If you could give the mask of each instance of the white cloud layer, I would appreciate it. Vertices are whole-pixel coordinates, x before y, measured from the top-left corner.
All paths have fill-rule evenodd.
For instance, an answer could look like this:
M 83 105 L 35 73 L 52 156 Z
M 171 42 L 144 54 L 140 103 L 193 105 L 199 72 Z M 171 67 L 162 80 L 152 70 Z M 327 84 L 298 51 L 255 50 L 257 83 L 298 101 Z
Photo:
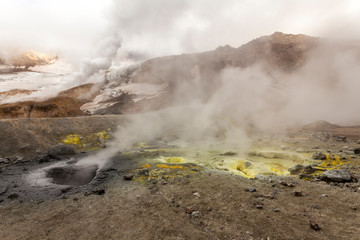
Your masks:
M 360 38 L 360 2 L 356 0 L 318 0 L 314 1 L 284 0 L 267 1 L 263 0 L 170 0 L 118 0 L 114 1 L 104 0 L 2 0 L 0 4 L 0 29 L 1 33 L 0 47 L 29 48 L 39 50 L 60 52 L 67 56 L 89 57 L 92 53 L 93 47 L 97 41 L 106 36 L 109 28 L 122 36 L 123 42 L 123 49 L 130 51 L 136 51 L 153 56 L 201 51 L 213 49 L 220 45 L 228 44 L 237 47 L 257 37 L 279 31 L 290 33 L 302 33 L 310 35 L 340 38 Z

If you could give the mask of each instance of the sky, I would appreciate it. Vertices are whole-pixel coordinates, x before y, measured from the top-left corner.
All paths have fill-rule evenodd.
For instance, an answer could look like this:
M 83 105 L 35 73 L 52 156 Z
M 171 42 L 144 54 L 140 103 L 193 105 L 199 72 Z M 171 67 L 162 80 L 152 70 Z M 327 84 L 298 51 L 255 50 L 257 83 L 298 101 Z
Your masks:
M 101 0 L 0 0 L 0 49 L 31 49 L 48 52 L 50 51 L 67 56 L 79 58 L 88 57 L 95 53 L 97 42 L 115 32 L 120 35 L 123 51 L 144 53 L 149 56 L 156 56 L 204 51 L 214 49 L 220 45 L 228 44 L 234 47 L 238 47 L 255 38 L 278 31 L 295 34 L 300 33 L 316 36 L 339 38 L 360 38 L 360 1 L 356 0 L 266 0 L 170 0 Z

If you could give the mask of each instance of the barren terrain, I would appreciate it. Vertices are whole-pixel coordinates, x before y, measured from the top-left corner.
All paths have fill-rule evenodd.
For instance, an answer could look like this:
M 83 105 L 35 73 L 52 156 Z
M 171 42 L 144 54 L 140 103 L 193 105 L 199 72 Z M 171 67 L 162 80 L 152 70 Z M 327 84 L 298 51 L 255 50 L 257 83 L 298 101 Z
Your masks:
M 128 152 L 117 153 L 106 166 L 98 170 L 94 179 L 82 186 L 52 184 L 48 185 L 30 181 L 32 176 L 37 176 L 37 180 L 42 179 L 36 174 L 55 166 L 75 166 L 76 162 L 91 153 L 80 153 L 70 156 L 62 156 L 44 161 L 25 155 L 24 158 L 1 163 L 0 228 L 0 239 L 258 239 L 357 239 L 360 234 L 359 192 L 360 158 L 353 150 L 359 146 L 360 127 L 343 127 L 320 122 L 293 131 L 287 134 L 253 138 L 253 153 L 263 156 L 264 160 L 272 157 L 274 162 L 281 163 L 276 155 L 264 155 L 266 153 L 283 153 L 288 158 L 296 153 L 307 157 L 303 162 L 322 169 L 348 169 L 353 179 L 349 182 L 325 182 L 313 175 L 311 179 L 300 179 L 299 174 L 291 175 L 285 170 L 283 174 L 276 171 L 269 175 L 258 175 L 254 180 L 243 177 L 242 169 L 222 168 L 215 164 L 209 164 L 215 161 L 226 163 L 228 158 L 237 158 L 237 154 L 225 150 L 218 152 L 183 149 L 172 146 L 136 146 Z M 14 136 L 8 136 L 7 141 L 11 142 L 22 136 L 15 134 L 40 124 L 44 128 L 60 120 L 50 119 L 37 120 L 33 119 L 32 123 L 18 120 L 3 120 L 13 124 L 17 121 L 21 128 L 13 128 Z M 81 135 L 92 134 L 100 129 L 91 127 L 102 118 L 87 117 L 75 128 L 82 129 Z M 317 161 L 311 157 L 314 152 L 322 152 L 327 154 L 327 159 Z M 39 130 L 38 138 L 49 138 L 54 144 L 61 139 L 53 134 L 43 136 Z M 334 164 L 331 156 L 341 156 L 342 160 Z M 68 122 L 78 122 L 78 118 L 69 118 Z M 247 160 L 253 163 L 250 154 Z M 279 171 L 280 165 L 274 165 Z

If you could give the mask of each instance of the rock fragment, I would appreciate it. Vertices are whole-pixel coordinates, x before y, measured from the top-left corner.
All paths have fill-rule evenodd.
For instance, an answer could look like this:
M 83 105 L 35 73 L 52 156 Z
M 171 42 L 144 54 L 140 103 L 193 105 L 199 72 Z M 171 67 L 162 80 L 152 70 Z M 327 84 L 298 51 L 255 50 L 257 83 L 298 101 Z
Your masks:
M 194 218 L 199 218 L 200 216 L 200 212 L 198 211 L 194 211 L 191 213 L 191 217 Z
M 9 163 L 9 160 L 5 158 L 0 158 L 0 164 L 5 164 Z
M 311 228 L 312 229 L 316 231 L 322 230 L 321 229 L 318 224 L 311 220 L 310 219 L 309 224 Z
M 313 159 L 318 160 L 326 160 L 326 155 L 324 153 L 320 152 L 317 152 L 313 154 L 312 157 Z
M 292 191 L 292 195 L 298 197 L 304 196 L 304 194 L 302 192 L 298 191 L 294 191 L 293 193 Z
M 248 187 L 244 189 L 246 190 L 244 191 L 249 192 L 256 192 L 256 188 L 250 187 Z
M 322 178 L 322 180 L 334 182 L 347 182 L 351 181 L 351 176 L 349 171 L 345 169 L 339 169 L 337 170 L 329 170 L 324 172 Z
M 355 154 L 360 154 L 360 148 L 355 148 L 354 151 Z
M 133 179 L 134 175 L 130 173 L 129 174 L 125 174 L 123 177 L 124 180 L 129 181 Z
M 61 156 L 72 155 L 76 154 L 75 148 L 74 147 L 70 145 L 66 145 L 62 143 L 60 143 L 50 148 L 50 149 L 48 153 L 54 156 Z
M 13 194 L 10 194 L 7 198 L 11 200 L 13 200 L 19 197 L 19 195 L 15 193 L 11 193 Z
M 192 194 L 196 197 L 200 197 L 200 193 L 198 192 L 196 192 Z
M 301 172 L 304 168 L 304 166 L 302 165 L 298 165 L 300 164 L 296 165 L 295 166 L 288 169 L 288 170 L 292 176 L 293 175 L 300 174 Z

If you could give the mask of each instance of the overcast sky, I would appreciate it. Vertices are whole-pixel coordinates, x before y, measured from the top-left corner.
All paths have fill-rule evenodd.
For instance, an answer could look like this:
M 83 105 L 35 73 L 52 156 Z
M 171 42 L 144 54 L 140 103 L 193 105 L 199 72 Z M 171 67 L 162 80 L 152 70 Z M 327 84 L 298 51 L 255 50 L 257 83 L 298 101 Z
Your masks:
M 317 36 L 326 36 L 350 38 L 360 38 L 360 1 L 356 0 L 219 0 L 61 0 L 0 0 L 0 48 L 19 48 L 61 52 L 65 54 L 85 57 L 91 54 L 97 42 L 111 32 L 117 32 L 122 38 L 123 49 L 134 51 L 140 51 L 154 55 L 176 54 L 214 49 L 218 46 L 227 44 L 237 47 L 255 38 L 278 31 L 289 33 L 301 33 Z

